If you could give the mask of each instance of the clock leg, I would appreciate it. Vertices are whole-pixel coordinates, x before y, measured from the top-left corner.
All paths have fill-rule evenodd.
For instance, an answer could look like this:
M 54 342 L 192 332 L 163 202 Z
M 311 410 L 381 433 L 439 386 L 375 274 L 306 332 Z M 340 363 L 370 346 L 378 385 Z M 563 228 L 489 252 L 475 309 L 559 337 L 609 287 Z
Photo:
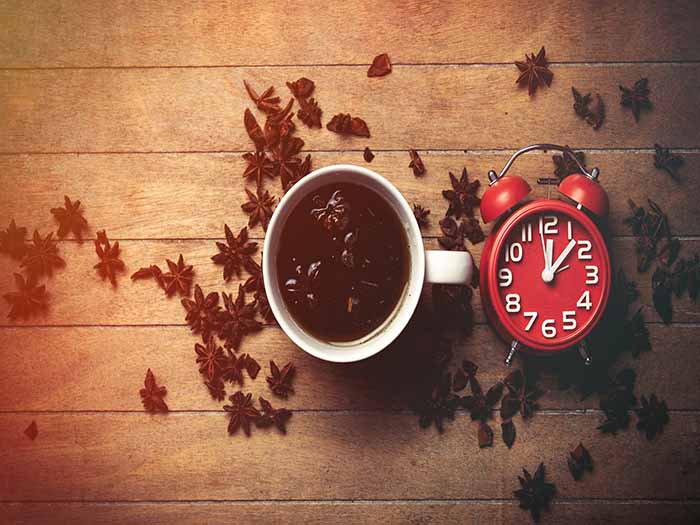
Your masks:
M 513 340 L 510 345 L 509 350 L 504 362 L 506 366 L 510 367 L 512 363 L 514 357 L 517 351 L 522 347 L 521 343 L 517 340 Z
M 578 351 L 584 362 L 586 366 L 590 366 L 592 364 L 592 360 L 587 350 L 587 345 L 585 341 L 585 340 L 578 344 Z

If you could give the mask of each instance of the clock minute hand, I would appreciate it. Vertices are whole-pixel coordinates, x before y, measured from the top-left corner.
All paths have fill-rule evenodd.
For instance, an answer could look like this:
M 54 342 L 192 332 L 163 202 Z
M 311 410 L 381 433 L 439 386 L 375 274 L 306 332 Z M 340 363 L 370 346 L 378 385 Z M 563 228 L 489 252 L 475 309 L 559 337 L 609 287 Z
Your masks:
M 567 245 L 560 255 L 551 267 L 550 270 L 552 272 L 556 272 L 559 267 L 564 261 L 569 254 L 573 249 L 577 242 L 572 238 Z

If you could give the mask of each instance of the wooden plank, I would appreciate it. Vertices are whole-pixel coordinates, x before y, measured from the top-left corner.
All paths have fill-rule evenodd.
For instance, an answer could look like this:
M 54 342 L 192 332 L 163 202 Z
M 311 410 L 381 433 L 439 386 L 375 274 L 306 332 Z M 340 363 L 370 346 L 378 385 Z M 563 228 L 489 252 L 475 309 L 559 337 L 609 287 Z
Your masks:
M 172 411 L 220 410 L 223 403 L 211 399 L 197 370 L 193 345 L 198 340 L 183 327 L 70 328 L 0 329 L 0 345 L 5 373 L 0 401 L 0 411 L 143 411 L 138 392 L 148 368 L 153 370 L 159 382 L 168 388 L 167 403 Z M 264 379 L 269 373 L 268 363 L 271 358 L 281 365 L 291 361 L 296 365 L 295 394 L 280 404 L 296 410 L 408 410 L 415 395 L 415 380 L 421 377 L 422 355 L 402 341 L 372 359 L 349 365 L 327 363 L 311 357 L 293 345 L 278 328 L 268 328 L 244 340 L 241 351 L 251 353 L 263 368 L 257 380 L 246 379 L 242 390 L 268 398 L 272 395 Z M 629 366 L 636 369 L 638 376 L 636 393 L 648 395 L 654 392 L 673 409 L 700 409 L 700 393 L 696 387 L 700 356 L 695 345 L 699 327 L 651 325 L 650 329 L 653 352 L 636 360 L 630 355 L 623 356 L 614 370 Z M 467 358 L 479 364 L 479 380 L 486 389 L 510 372 L 503 364 L 506 347 L 487 326 L 477 326 L 472 337 L 455 336 L 453 368 Z M 598 408 L 598 396 L 592 396 L 583 402 L 577 389 L 561 390 L 556 376 L 545 370 L 540 386 L 548 391 L 540 401 L 541 408 L 572 410 Z M 230 394 L 237 390 L 229 386 Z
M 149 503 L 0 503 L 0 511 L 10 523 L 39 525 L 60 522 L 89 522 L 95 524 L 119 523 L 123 525 L 160 524 L 180 523 L 185 524 L 229 524 L 234 517 L 238 522 L 269 524 L 302 522 L 312 524 L 344 523 L 348 525 L 374 523 L 440 523 L 445 524 L 526 522 L 528 515 L 513 501 L 461 502 L 277 502 L 265 503 L 210 502 L 197 504 L 172 502 L 155 504 Z M 591 524 L 630 523 L 650 525 L 662 522 L 679 523 L 695 523 L 700 517 L 700 505 L 696 502 L 584 502 L 554 501 L 551 512 L 543 514 L 547 524 L 568 524 L 574 522 L 583 522 Z
M 48 209 L 62 204 L 63 194 L 80 199 L 93 231 L 105 227 L 113 238 L 216 238 L 222 236 L 222 222 L 241 226 L 248 221 L 239 206 L 246 201 L 241 176 L 245 163 L 239 154 L 126 154 L 122 155 L 34 155 L 0 156 L 0 185 L 5 193 L 0 198 L 0 227 L 4 228 L 12 217 L 20 224 L 45 231 L 55 229 L 56 224 Z M 686 153 L 681 183 L 677 184 L 653 167 L 653 153 L 593 152 L 586 154 L 588 167 L 598 166 L 601 171 L 601 183 L 608 194 L 611 206 L 610 227 L 613 234 L 629 235 L 631 230 L 621 222 L 629 213 L 628 198 L 643 204 L 650 196 L 669 214 L 674 232 L 679 235 L 700 235 L 700 206 L 696 206 L 695 197 L 700 191 L 700 180 L 692 175 L 700 170 L 700 153 Z M 459 174 L 466 165 L 471 178 L 478 178 L 485 188 L 488 169 L 502 169 L 510 153 L 421 153 L 428 173 L 417 179 L 408 167 L 408 152 L 377 152 L 372 164 L 365 164 L 361 152 L 322 152 L 312 154 L 315 167 L 351 163 L 369 167 L 396 185 L 410 203 L 420 203 L 431 210 L 431 225 L 423 233 L 430 236 L 439 234 L 438 221 L 448 207 L 440 192 L 449 186 L 448 171 Z M 525 177 L 533 189 L 533 197 L 557 196 L 557 189 L 537 185 L 537 178 L 553 174 L 551 154 L 532 153 L 518 159 L 512 172 Z M 274 194 L 280 195 L 279 180 L 267 182 L 266 187 Z M 251 231 L 251 236 L 262 237 L 262 230 L 258 227 Z
M 6 318 L 9 306 L 5 300 L 0 300 L 0 325 L 28 324 L 35 325 L 64 325 L 103 324 L 109 325 L 182 324 L 184 320 L 184 311 L 177 298 L 166 299 L 152 280 L 132 282 L 128 276 L 140 267 L 155 264 L 164 265 L 165 257 L 175 260 L 181 252 L 187 261 L 195 267 L 195 280 L 206 290 L 236 291 L 241 280 L 234 280 L 224 285 L 222 267 L 213 264 L 209 258 L 218 251 L 213 240 L 182 240 L 177 241 L 121 241 L 120 246 L 128 271 L 122 275 L 116 290 L 107 282 L 102 282 L 93 267 L 97 260 L 92 242 L 61 242 L 59 252 L 66 262 L 65 268 L 58 270 L 46 283 L 51 297 L 49 310 L 33 318 L 12 322 Z M 652 306 L 651 273 L 637 274 L 634 240 L 630 238 L 613 239 L 610 248 L 614 258 L 614 267 L 624 267 L 628 277 L 637 281 L 641 295 L 641 302 L 646 320 L 657 322 L 659 318 Z M 700 322 L 700 303 L 693 303 L 686 297 L 674 300 L 674 320 L 680 322 Z M 4 255 L 0 260 L 0 291 L 14 289 L 13 272 L 18 272 L 18 264 Z M 700 252 L 700 240 L 686 240 L 684 244 L 685 254 Z M 478 322 L 485 321 L 477 291 L 474 302 Z M 479 264 L 482 244 L 471 248 L 475 260 Z M 439 249 L 436 239 L 428 239 L 424 242 L 429 249 Z M 242 279 L 248 278 L 244 272 Z
M 598 415 L 549 414 L 534 418 L 528 425 L 519 425 L 517 443 L 510 452 L 500 440 L 490 449 L 478 450 L 476 425 L 464 416 L 449 425 L 444 434 L 418 430 L 414 416 L 385 414 L 295 413 L 285 437 L 272 430 L 257 432 L 249 441 L 243 436 L 228 437 L 224 413 L 181 414 L 157 417 L 140 414 L 0 415 L 0 490 L 3 501 L 97 501 L 260 499 L 412 499 L 511 498 L 523 466 L 532 470 L 542 461 L 549 467 L 546 477 L 556 484 L 560 498 L 638 498 L 669 499 L 698 498 L 700 481 L 697 446 L 700 435 L 700 417 L 695 413 L 673 413 L 663 435 L 652 443 L 634 430 L 616 437 L 601 435 L 596 428 Z M 564 460 L 580 440 L 587 444 L 597 466 L 582 484 L 573 481 Z M 30 441 L 22 432 L 31 419 L 36 419 L 40 433 L 36 441 Z
M 489 67 L 445 66 L 415 66 L 398 69 L 379 84 L 368 80 L 363 69 L 348 67 L 305 67 L 181 69 L 55 70 L 6 70 L 0 72 L 0 106 L 6 127 L 0 139 L 0 152 L 229 151 L 249 150 L 251 144 L 242 126 L 243 109 L 251 104 L 241 84 L 244 77 L 259 88 L 273 83 L 285 98 L 288 94 L 283 82 L 307 75 L 318 83 L 317 99 L 324 112 L 324 123 L 337 112 L 348 112 L 365 118 L 373 135 L 370 140 L 350 138 L 319 129 L 300 132 L 310 150 L 362 150 L 367 144 L 376 149 L 508 149 L 533 142 L 571 142 L 575 128 L 578 147 L 650 148 L 655 141 L 673 147 L 700 147 L 700 134 L 697 127 L 700 110 L 694 99 L 700 84 L 700 63 L 586 67 L 557 65 L 553 86 L 532 97 L 514 85 L 518 70 L 512 65 Z M 572 109 L 571 86 L 600 92 L 606 102 L 608 115 L 604 126 L 596 132 L 577 119 Z M 654 107 L 636 125 L 630 111 L 620 106 L 618 84 L 630 85 L 641 77 L 649 77 Z
M 1 12 L 5 29 L 0 37 L 0 67 L 149 66 L 245 64 L 368 64 L 376 54 L 386 51 L 399 63 L 463 62 L 510 62 L 545 44 L 556 61 L 699 60 L 700 52 L 695 35 L 700 15 L 695 2 L 622 2 L 613 5 L 588 1 L 573 9 L 565 0 L 551 1 L 545 9 L 522 9 L 518 5 L 489 0 L 476 3 L 425 1 L 376 3 L 368 0 L 344 2 L 328 10 L 322 1 L 261 3 L 199 1 L 196 5 L 161 1 L 153 2 L 116 1 L 102 7 L 88 1 L 62 2 L 25 2 L 17 1 L 6 2 Z M 552 25 L 566 19 L 567 31 L 552 31 Z

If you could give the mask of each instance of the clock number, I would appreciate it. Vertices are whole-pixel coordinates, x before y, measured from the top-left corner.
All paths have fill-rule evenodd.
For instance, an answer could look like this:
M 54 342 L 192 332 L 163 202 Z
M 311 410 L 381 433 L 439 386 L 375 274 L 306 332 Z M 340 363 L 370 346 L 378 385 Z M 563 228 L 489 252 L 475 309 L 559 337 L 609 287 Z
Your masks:
M 567 221 L 567 234 L 568 240 L 569 240 L 573 239 L 572 224 L 572 222 L 571 221 Z
M 578 301 L 577 300 L 576 306 L 579 308 L 583 308 L 589 311 L 592 307 L 592 303 L 590 297 L 590 291 L 586 290 L 582 294 Z
M 558 235 L 558 230 L 557 226 L 558 222 L 558 216 L 544 216 L 543 231 L 545 235 Z
M 513 281 L 512 273 L 509 269 L 505 268 L 501 268 L 499 271 L 499 287 L 507 287 L 511 285 Z
M 520 302 L 520 298 L 519 294 L 506 294 L 506 311 L 510 313 L 517 313 L 521 310 Z
M 563 311 L 562 315 L 563 325 L 563 330 L 570 331 L 576 329 L 577 323 L 575 318 L 576 312 L 574 311 Z
M 522 223 L 521 230 L 521 241 L 524 242 L 532 242 L 532 223 Z
M 592 255 L 590 254 L 592 245 L 590 241 L 586 240 L 579 240 L 578 243 L 579 244 L 578 257 L 579 260 L 592 260 Z
M 594 285 L 599 282 L 598 271 L 598 267 L 594 265 L 585 265 L 586 275 L 586 279 L 585 284 L 590 285 Z
M 541 332 L 542 330 L 542 335 L 546 338 L 555 338 L 556 334 L 555 319 L 547 319 L 542 322 Z
M 511 261 L 516 263 L 521 261 L 523 256 L 523 249 L 521 244 L 517 242 L 512 243 L 506 246 L 505 261 L 510 263 Z
M 526 318 L 530 318 L 525 328 L 525 331 L 530 331 L 536 320 L 538 316 L 538 312 L 523 312 L 523 314 Z

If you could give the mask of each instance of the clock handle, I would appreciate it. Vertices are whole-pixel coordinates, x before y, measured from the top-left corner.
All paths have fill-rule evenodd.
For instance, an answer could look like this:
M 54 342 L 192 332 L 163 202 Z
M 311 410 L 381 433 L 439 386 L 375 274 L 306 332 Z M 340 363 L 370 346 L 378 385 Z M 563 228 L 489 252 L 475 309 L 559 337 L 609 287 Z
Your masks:
M 467 251 L 425 250 L 425 278 L 426 282 L 434 284 L 454 284 L 463 285 L 470 284 L 473 276 L 473 260 L 471 254 Z

